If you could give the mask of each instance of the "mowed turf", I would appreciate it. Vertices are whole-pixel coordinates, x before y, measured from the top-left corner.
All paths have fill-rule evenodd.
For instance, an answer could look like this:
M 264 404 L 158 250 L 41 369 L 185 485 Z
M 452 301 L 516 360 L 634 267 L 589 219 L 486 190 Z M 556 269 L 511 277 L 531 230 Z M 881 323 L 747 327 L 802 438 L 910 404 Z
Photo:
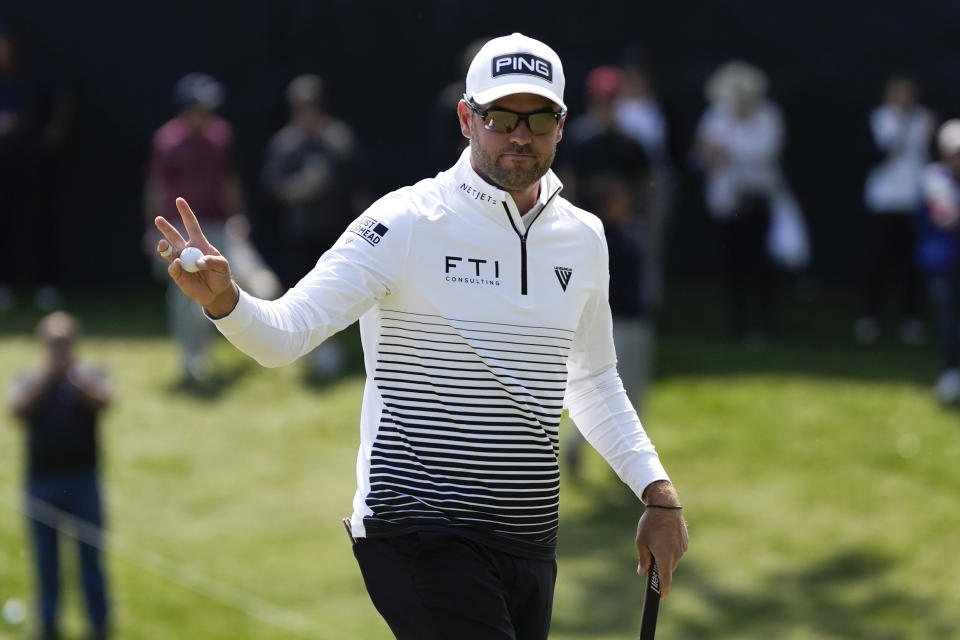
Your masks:
M 646 426 L 681 492 L 693 542 L 661 611 L 658 637 L 669 639 L 848 639 L 923 640 L 960 637 L 960 567 L 956 550 L 960 520 L 960 414 L 935 404 L 929 387 L 937 371 L 933 348 L 912 349 L 889 342 L 867 350 L 846 340 L 846 318 L 804 307 L 812 319 L 789 322 L 782 338 L 759 351 L 731 342 L 709 321 L 689 311 L 712 306 L 694 296 L 663 320 L 656 379 L 644 409 Z M 121 639 L 386 639 L 392 637 L 368 600 L 339 519 L 351 510 L 363 378 L 356 373 L 327 387 L 307 384 L 301 364 L 267 371 L 221 342 L 215 352 L 217 378 L 195 389 L 178 384 L 175 351 L 162 333 L 161 310 L 152 298 L 121 301 L 129 311 L 122 318 L 106 313 L 107 297 L 70 304 L 89 328 L 81 354 L 108 367 L 116 384 L 116 402 L 104 420 L 105 479 L 111 536 L 108 562 L 118 633 Z M 552 639 L 636 638 L 644 582 L 635 575 L 634 530 L 640 511 L 636 499 L 592 453 L 579 480 L 563 477 L 558 585 Z M 8 413 L 0 421 L 0 603 L 12 597 L 32 601 L 29 556 L 19 504 L 22 439 Z M 37 315 L 24 308 L 0 319 L 0 382 L 5 386 L 39 355 L 30 331 Z M 83 626 L 72 555 L 67 555 L 66 639 L 80 638 Z M 0 625 L 0 638 L 27 639 L 27 628 L 13 629 Z

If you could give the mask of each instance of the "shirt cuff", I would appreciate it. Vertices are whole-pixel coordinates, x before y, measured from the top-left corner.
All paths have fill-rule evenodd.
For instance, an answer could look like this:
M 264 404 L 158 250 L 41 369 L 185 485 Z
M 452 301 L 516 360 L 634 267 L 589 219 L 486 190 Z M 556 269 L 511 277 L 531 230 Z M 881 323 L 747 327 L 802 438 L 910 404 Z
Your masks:
M 243 332 L 250 327 L 253 322 L 255 304 L 253 298 L 242 289 L 239 289 L 239 296 L 237 304 L 231 312 L 221 318 L 216 319 L 210 316 L 204 308 L 203 314 L 210 320 L 223 335 L 227 336 Z
M 643 493 L 648 486 L 654 482 L 662 480 L 671 481 L 656 453 L 651 452 L 630 463 L 629 467 L 625 469 L 622 478 L 635 494 L 642 501 Z

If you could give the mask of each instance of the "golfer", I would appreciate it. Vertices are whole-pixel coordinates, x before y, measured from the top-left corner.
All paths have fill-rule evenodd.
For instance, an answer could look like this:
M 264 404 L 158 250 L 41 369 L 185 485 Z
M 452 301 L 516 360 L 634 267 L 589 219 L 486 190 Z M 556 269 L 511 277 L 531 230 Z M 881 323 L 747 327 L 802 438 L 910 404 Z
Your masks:
M 564 406 L 584 435 L 646 506 L 637 528 L 638 573 L 646 573 L 654 556 L 661 570 L 664 595 L 669 590 L 673 571 L 688 544 L 677 495 L 629 401 L 617 373 L 608 296 L 608 256 L 600 221 L 560 197 L 561 183 L 550 169 L 565 123 L 564 74 L 557 54 L 543 43 L 516 33 L 486 42 L 469 67 L 464 98 L 457 107 L 460 129 L 471 145 L 450 170 L 382 197 L 354 222 L 297 285 L 276 301 L 257 300 L 236 285 L 227 260 L 207 241 L 186 201 L 177 199 L 188 241 L 163 217 L 155 221 L 164 237 L 157 250 L 170 261 L 169 275 L 234 345 L 267 367 L 287 365 L 359 318 L 367 376 L 362 409 L 356 492 L 350 522 L 355 552 L 370 598 L 397 637 L 406 640 L 540 640 L 548 637 L 556 571 L 559 471 L 559 426 Z M 196 272 L 186 272 L 177 256 L 188 245 L 204 251 Z

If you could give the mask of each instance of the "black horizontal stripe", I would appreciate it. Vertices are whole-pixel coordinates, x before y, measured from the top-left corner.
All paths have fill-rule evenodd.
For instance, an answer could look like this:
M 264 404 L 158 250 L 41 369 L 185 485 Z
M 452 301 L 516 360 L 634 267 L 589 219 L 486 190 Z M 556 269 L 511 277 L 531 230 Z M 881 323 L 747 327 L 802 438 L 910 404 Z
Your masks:
M 424 373 L 402 369 L 395 369 L 383 367 L 378 367 L 375 373 L 375 380 L 381 380 L 380 372 L 404 375 L 425 377 L 429 380 L 433 378 L 438 378 L 448 380 L 457 380 L 462 382 L 499 384 L 504 391 L 510 392 L 506 387 L 518 387 L 522 390 L 546 391 L 555 393 L 559 392 L 560 396 L 544 396 L 548 399 L 562 400 L 566 385 L 547 387 L 539 387 L 508 381 L 500 381 L 492 377 L 486 377 L 482 379 L 476 380 L 461 375 L 457 376 L 445 375 L 437 373 Z M 414 363 L 406 363 L 395 361 L 384 361 L 385 364 L 404 366 L 419 366 Z M 440 370 L 457 371 L 457 368 L 447 367 L 432 367 Z M 384 378 L 388 380 L 406 381 L 406 378 Z M 512 376 L 503 376 L 512 378 Z
M 546 498 L 559 496 L 559 483 L 551 481 L 538 483 L 526 481 L 517 481 L 510 483 L 482 483 L 464 484 L 453 482 L 438 476 L 428 474 L 424 472 L 411 472 L 405 469 L 403 473 L 399 473 L 380 467 L 377 471 L 370 474 L 371 485 L 381 482 L 388 484 L 407 484 L 413 489 L 434 490 L 440 488 L 446 488 L 456 492 L 460 491 L 481 492 L 494 498 L 498 496 L 517 495 Z
M 419 416 L 425 413 L 434 413 L 457 417 L 456 424 L 471 424 L 458 418 L 462 416 L 487 419 L 495 422 L 499 421 L 508 424 L 514 421 L 521 421 L 535 425 L 543 425 L 542 421 L 527 411 L 512 411 L 499 413 L 452 410 L 445 405 L 435 406 L 424 406 L 419 403 L 412 405 L 401 404 L 395 401 L 384 402 L 390 409 L 392 414 L 397 415 Z M 559 420 L 561 416 L 557 415 L 555 419 Z
M 407 387 L 393 386 L 382 384 L 377 385 L 380 390 L 412 393 L 435 396 L 441 398 L 457 398 L 502 400 L 525 406 L 536 406 L 542 411 L 551 410 L 562 411 L 562 397 L 555 398 L 561 402 L 557 404 L 546 404 L 538 401 L 543 399 L 527 393 L 506 392 L 501 386 L 489 387 L 466 386 L 437 383 L 425 385 L 419 382 L 389 378 L 377 377 L 377 381 L 411 385 Z M 466 394 L 454 393 L 446 391 L 438 391 L 437 388 L 448 389 L 471 390 L 475 393 Z M 530 403 L 516 399 L 520 394 L 538 402 Z M 485 395 L 481 392 L 495 391 L 497 395 Z
M 388 334 L 381 334 L 381 346 L 388 346 L 414 348 L 420 350 L 433 351 L 445 353 L 471 355 L 482 357 L 479 352 L 507 353 L 511 354 L 548 357 L 555 362 L 563 357 L 562 354 L 548 353 L 537 351 L 522 351 L 517 349 L 485 347 L 462 341 L 443 341 Z M 462 351 L 421 346 L 412 346 L 386 342 L 385 338 L 396 340 L 405 340 L 438 345 L 466 346 L 470 348 L 466 351 Z M 550 364 L 549 360 L 539 364 Z
M 431 372 L 430 376 L 437 375 L 432 371 L 445 371 L 460 372 L 460 375 L 452 378 L 462 380 L 493 381 L 503 384 L 499 379 L 504 378 L 511 380 L 527 380 L 539 383 L 553 383 L 554 387 L 531 387 L 515 383 L 519 386 L 536 390 L 561 391 L 565 390 L 567 380 L 548 380 L 540 378 L 527 378 L 509 373 L 499 373 L 486 369 L 465 369 L 461 367 L 449 367 L 437 365 L 428 366 L 416 360 L 400 361 L 383 359 L 380 363 L 387 364 L 393 364 L 410 367 L 418 367 Z M 377 370 L 391 371 L 397 373 L 406 373 L 410 370 L 392 370 L 377 366 Z M 482 374 L 481 376 L 473 377 L 467 374 Z M 399 355 L 404 358 L 404 354 L 397 354 L 387 353 L 387 355 Z M 499 368 L 506 369 L 504 366 Z
M 417 498 L 434 505 L 460 504 L 471 507 L 502 509 L 511 511 L 510 517 L 518 516 L 525 512 L 525 517 L 537 514 L 551 516 L 550 511 L 558 508 L 559 503 L 557 497 L 549 498 L 531 498 L 521 499 L 514 497 L 506 499 L 493 499 L 489 496 L 462 493 L 451 491 L 443 492 L 427 489 L 414 489 L 420 492 Z M 399 484 L 382 483 L 373 486 L 370 495 L 376 498 L 387 499 L 386 494 L 408 495 L 412 488 Z M 438 497 L 424 497 L 424 494 L 432 494 Z
M 377 438 L 390 439 L 397 439 L 409 442 L 413 445 L 422 444 L 429 446 L 436 446 L 436 444 L 448 444 L 452 447 L 474 448 L 487 451 L 494 449 L 511 453 L 526 453 L 536 454 L 553 447 L 554 435 L 548 434 L 548 441 L 541 437 L 530 437 L 526 434 L 505 434 L 501 432 L 494 434 L 485 434 L 489 437 L 476 437 L 484 434 L 478 434 L 474 432 L 467 436 L 462 436 L 458 433 L 445 433 L 434 430 L 424 430 L 408 427 L 403 430 L 395 429 L 383 429 Z
M 376 481 L 393 482 L 400 477 L 412 487 L 447 487 L 470 491 L 484 491 L 492 495 L 509 495 L 520 494 L 547 497 L 558 495 L 559 491 L 559 484 L 557 480 L 548 480 L 538 481 L 530 479 L 507 481 L 497 483 L 489 481 L 480 482 L 476 479 L 469 479 L 465 481 L 458 481 L 457 477 L 449 477 L 430 473 L 418 469 L 394 468 L 381 465 L 370 474 L 371 483 Z M 518 485 L 525 488 L 517 489 Z
M 494 366 L 500 369 L 506 369 L 512 371 L 521 371 L 525 373 L 546 373 L 567 377 L 567 366 L 561 362 L 542 362 L 538 360 L 526 360 L 515 358 L 505 358 L 501 356 L 483 356 L 473 351 L 451 351 L 444 349 L 436 349 L 429 347 L 420 347 L 392 342 L 381 342 L 380 347 L 391 347 L 395 349 L 408 349 L 414 353 L 400 353 L 393 351 L 381 350 L 380 355 L 391 355 L 403 358 L 415 358 L 419 360 L 434 360 L 440 362 L 454 362 L 464 365 L 482 365 L 486 370 Z M 496 364 L 502 362 L 520 362 L 545 366 L 553 366 L 555 369 L 533 369 L 529 367 L 513 367 L 503 364 Z M 469 356 L 465 358 L 446 358 L 430 355 L 434 353 L 440 353 L 450 356 Z M 468 371 L 481 371 L 484 369 L 468 369 Z
M 573 330 L 551 327 L 547 327 L 527 325 L 522 325 L 485 321 L 462 319 L 448 318 L 439 315 L 414 312 L 391 309 L 381 309 L 382 312 L 396 313 L 401 314 L 419 316 L 440 318 L 452 322 L 460 322 L 491 325 L 494 326 L 502 326 L 517 327 L 525 329 L 543 329 L 573 334 Z
M 431 434 L 441 438 L 452 439 L 463 438 L 468 439 L 472 437 L 480 439 L 493 437 L 503 439 L 508 442 L 512 440 L 522 439 L 526 441 L 541 443 L 541 446 L 547 446 L 544 436 L 548 438 L 551 443 L 556 443 L 558 438 L 558 431 L 556 427 L 541 428 L 525 426 L 518 426 L 511 428 L 504 428 L 500 425 L 473 425 L 469 427 L 457 425 L 451 427 L 450 423 L 433 420 L 417 422 L 417 418 L 408 419 L 402 416 L 398 421 L 393 415 L 386 415 L 382 418 L 380 433 L 387 437 L 396 433 L 419 433 L 425 436 Z
M 491 423 L 473 420 L 458 420 L 454 421 L 434 416 L 429 416 L 391 411 L 392 421 L 401 426 L 412 425 L 439 425 L 446 429 L 455 430 L 460 430 L 465 427 L 467 431 L 471 431 L 470 427 L 498 427 L 502 428 L 507 427 L 507 432 L 518 431 L 525 431 L 530 434 L 537 435 L 544 432 L 543 426 L 538 423 L 530 424 L 519 422 L 505 423 L 501 422 Z
M 449 503 L 441 504 L 426 503 L 428 507 L 432 507 L 432 511 L 448 517 L 455 515 L 459 518 L 465 517 L 478 521 L 487 522 L 497 526 L 517 530 L 528 529 L 541 529 L 555 524 L 558 520 L 547 513 L 515 514 L 511 513 L 509 517 L 503 518 L 498 511 L 487 510 L 478 505 L 465 504 L 458 506 Z M 396 504 L 389 499 L 379 499 L 374 498 L 369 505 L 377 516 L 382 517 L 393 512 L 407 514 L 410 510 L 407 504 Z M 429 514 L 430 510 L 418 510 Z
M 563 409 L 559 407 L 554 411 L 545 411 L 537 407 L 515 403 L 502 404 L 498 403 L 470 403 L 453 401 L 445 397 L 436 396 L 432 397 L 415 397 L 411 395 L 398 395 L 382 393 L 385 388 L 381 387 L 381 397 L 387 400 L 398 402 L 406 402 L 438 404 L 448 407 L 461 407 L 471 409 L 514 409 L 531 413 L 549 419 L 558 418 Z M 420 395 L 428 395 L 421 392 L 410 392 Z
M 468 465 L 471 470 L 489 472 L 509 466 L 513 470 L 527 470 L 546 474 L 551 472 L 556 466 L 556 457 L 551 454 L 547 454 L 536 457 L 514 457 L 509 459 L 509 464 L 505 463 L 504 457 L 495 455 L 481 455 L 469 453 L 458 453 L 454 455 L 447 451 L 438 451 L 421 447 L 414 451 L 407 447 L 379 441 L 372 450 L 371 461 L 375 455 L 387 459 L 393 459 L 394 454 L 414 456 L 426 466 L 439 469 L 443 466 L 458 468 L 457 465 Z
M 461 340 L 466 339 L 471 345 L 475 342 L 491 342 L 501 344 L 514 344 L 528 346 L 539 346 L 551 348 L 565 352 L 569 350 L 570 346 L 562 346 L 524 341 L 495 340 L 490 338 L 467 337 L 457 332 L 426 331 L 419 329 L 414 329 L 391 325 L 381 324 L 381 331 L 381 335 L 386 336 L 392 336 L 392 334 L 382 331 L 384 329 L 409 332 L 417 334 L 418 336 L 423 334 L 448 336 L 461 338 Z M 414 338 L 419 340 L 421 338 Z
M 426 384 L 433 387 L 460 389 L 471 389 L 496 390 L 518 396 L 528 396 L 535 399 L 557 400 L 562 401 L 564 388 L 558 390 L 562 393 L 557 396 L 534 396 L 528 389 L 557 392 L 558 389 L 546 387 L 536 387 L 526 386 L 515 383 L 499 383 L 495 380 L 487 379 L 476 381 L 466 379 L 462 376 L 451 376 L 434 373 L 428 374 L 415 371 L 378 367 L 375 373 L 375 380 L 380 381 L 407 383 L 415 383 L 411 378 L 426 378 Z M 454 380 L 461 382 L 468 382 L 472 386 L 465 386 L 434 382 L 433 379 Z M 384 377 L 380 373 L 400 374 L 410 376 L 407 378 Z M 485 387 L 476 386 L 482 383 L 493 383 L 495 386 Z M 388 364 L 395 364 L 401 366 L 405 363 L 389 361 Z M 518 392 L 505 387 L 520 387 Z
M 396 318 L 381 317 L 381 326 L 387 326 L 382 323 L 385 320 L 415 327 L 442 327 L 447 328 L 461 335 L 468 333 L 473 334 L 478 333 L 491 334 L 495 334 L 520 338 L 523 337 L 565 342 L 572 343 L 572 338 L 559 336 L 554 336 L 542 334 L 524 334 L 513 331 L 503 331 L 479 329 L 468 327 L 459 327 L 446 323 L 434 323 Z
M 395 455 L 385 456 L 375 450 L 371 457 L 371 470 L 377 471 L 380 465 L 383 469 L 410 470 L 418 470 L 428 473 L 431 477 L 444 478 L 469 483 L 481 483 L 492 484 L 511 481 L 524 482 L 559 482 L 559 470 L 521 470 L 515 467 L 507 469 L 497 469 L 495 466 L 481 470 L 473 466 L 466 467 L 453 465 L 450 461 L 440 464 L 426 465 L 413 455 Z
M 567 376 L 566 368 L 548 369 L 537 369 L 532 367 L 514 366 L 503 363 L 516 362 L 524 363 L 524 360 L 497 358 L 482 359 L 475 357 L 469 359 L 449 358 L 432 354 L 445 352 L 431 349 L 424 349 L 430 353 L 421 353 L 412 347 L 391 344 L 386 346 L 396 349 L 410 349 L 412 352 L 382 350 L 380 354 L 381 358 L 379 362 L 387 364 L 397 363 L 409 366 L 417 366 L 422 368 L 462 372 L 464 378 L 482 378 L 487 375 L 497 378 L 507 375 L 520 379 L 531 379 L 536 381 L 551 382 L 565 387 Z M 525 377 L 521 374 L 545 374 L 532 378 Z M 437 363 L 448 363 L 458 365 L 452 367 Z M 531 364 L 544 364 L 550 367 L 550 363 L 531 362 Z M 397 358 L 396 360 L 387 360 L 385 356 Z M 447 355 L 456 355 L 449 352 Z
M 486 464 L 500 468 L 507 466 L 518 466 L 524 468 L 534 468 L 550 471 L 557 458 L 551 449 L 534 454 L 526 453 L 511 453 L 507 451 L 490 451 L 482 452 L 475 449 L 442 447 L 432 446 L 422 443 L 414 447 L 404 446 L 405 443 L 383 439 L 375 445 L 377 453 L 385 458 L 392 458 L 394 453 L 399 453 L 403 455 L 414 455 L 425 462 L 435 460 L 445 463 L 453 462 L 462 464 L 468 462 Z

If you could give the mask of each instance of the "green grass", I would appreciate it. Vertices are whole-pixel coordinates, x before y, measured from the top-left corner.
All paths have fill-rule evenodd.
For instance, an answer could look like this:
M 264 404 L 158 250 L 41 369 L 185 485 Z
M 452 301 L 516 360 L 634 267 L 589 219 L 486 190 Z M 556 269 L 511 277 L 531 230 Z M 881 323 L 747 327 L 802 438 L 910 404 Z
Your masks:
M 960 638 L 960 567 L 955 546 L 960 525 L 960 416 L 935 404 L 929 387 L 937 372 L 933 348 L 912 349 L 889 342 L 864 350 L 846 340 L 847 317 L 824 302 L 793 309 L 780 340 L 760 352 L 723 339 L 715 298 L 699 292 L 680 295 L 662 324 L 656 379 L 648 398 L 645 423 L 683 497 L 692 541 L 661 611 L 658 637 L 670 639 L 917 640 Z M 81 353 L 110 369 L 118 397 L 103 424 L 111 553 L 108 561 L 119 639 L 385 639 L 391 636 L 368 601 L 339 519 L 350 511 L 358 433 L 356 424 L 363 382 L 358 374 L 326 387 L 309 386 L 299 365 L 267 371 L 220 343 L 215 351 L 218 378 L 196 390 L 178 386 L 175 352 L 163 334 L 162 310 L 154 298 L 95 295 L 67 302 L 89 328 Z M 632 538 L 639 511 L 636 501 L 595 454 L 590 454 L 580 483 L 564 477 L 558 583 L 552 639 L 624 639 L 637 637 L 643 584 L 636 576 Z M 22 438 L 6 413 L 0 420 L 0 602 L 14 596 L 30 601 L 31 581 L 19 500 Z M 24 307 L 0 318 L 0 384 L 4 385 L 39 356 L 31 332 L 37 315 Z M 83 625 L 72 560 L 67 556 L 66 638 L 80 638 Z M 0 639 L 21 640 L 29 635 L 0 625 Z

